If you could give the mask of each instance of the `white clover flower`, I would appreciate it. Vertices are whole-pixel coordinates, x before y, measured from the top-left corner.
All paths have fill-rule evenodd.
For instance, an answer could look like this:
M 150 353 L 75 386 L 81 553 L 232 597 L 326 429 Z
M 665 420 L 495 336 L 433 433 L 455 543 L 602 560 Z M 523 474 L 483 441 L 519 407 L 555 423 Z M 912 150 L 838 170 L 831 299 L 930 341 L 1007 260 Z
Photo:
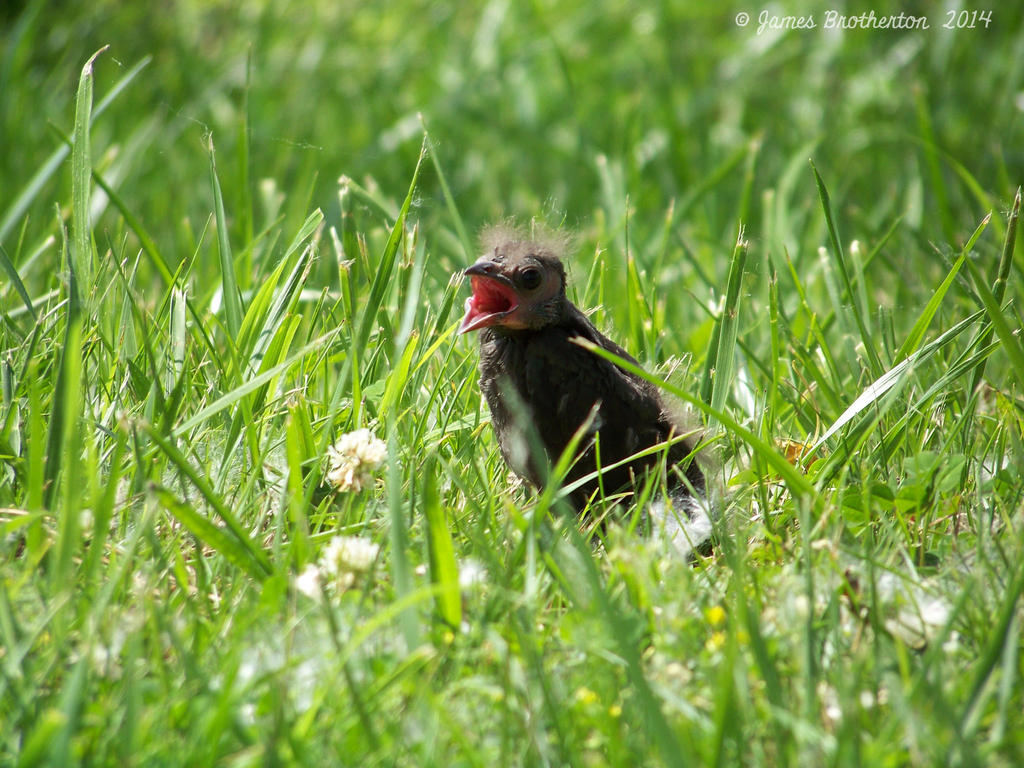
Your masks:
M 379 548 L 377 544 L 366 538 L 347 536 L 337 536 L 331 540 L 322 553 L 320 560 L 320 568 L 325 575 L 338 578 L 346 574 L 361 573 L 367 571 L 378 556 Z
M 373 482 L 373 473 L 383 462 L 387 454 L 386 444 L 378 438 L 366 427 L 342 435 L 335 445 L 328 448 L 328 467 L 326 481 L 337 490 L 343 492 L 351 490 L 358 491 Z
M 948 654 L 952 654 L 958 651 L 960 647 L 960 637 L 959 633 L 955 631 L 951 631 L 946 641 L 944 642 L 942 647 L 944 652 Z
M 480 587 L 486 582 L 487 576 L 487 571 L 476 559 L 468 558 L 462 563 L 459 573 L 459 582 L 460 588 L 468 591 Z
M 887 604 L 889 615 L 884 622 L 886 629 L 913 648 L 922 648 L 939 635 L 951 619 L 952 605 L 942 596 L 935 593 L 933 583 L 927 579 L 917 584 L 904 582 L 895 574 L 885 573 L 878 577 L 877 584 L 879 597 Z M 951 633 L 947 643 L 951 641 L 955 633 Z M 951 647 L 956 648 L 955 641 Z
M 295 588 L 300 592 L 308 597 L 315 599 L 319 597 L 321 593 L 320 582 L 320 572 L 318 568 L 315 564 L 309 564 L 294 580 Z
M 306 566 L 302 572 L 293 578 L 293 584 L 297 591 L 317 601 L 322 597 L 324 590 L 331 594 L 340 594 L 355 585 L 357 575 L 369 570 L 379 552 L 379 546 L 367 538 L 347 536 L 336 536 L 323 548 L 319 560 Z
M 921 622 L 930 627 L 939 629 L 944 627 L 949 620 L 951 613 L 951 605 L 946 601 L 939 597 L 931 596 L 922 600 L 919 604 L 919 610 Z
M 109 643 L 104 643 L 100 639 L 90 646 L 86 654 L 93 669 L 98 675 L 113 680 L 121 679 L 122 673 L 122 654 L 125 642 L 132 632 L 136 630 L 139 624 L 138 619 L 129 612 L 118 617 L 122 623 L 110 632 Z
M 122 675 L 120 660 L 121 643 L 115 641 L 110 646 L 99 643 L 92 646 L 89 652 L 89 658 L 95 671 L 102 676 L 114 680 L 120 679 Z
M 827 722 L 834 725 L 839 722 L 843 715 L 839 701 L 839 697 L 835 688 L 823 681 L 817 684 L 817 692 L 822 704 L 823 714 Z

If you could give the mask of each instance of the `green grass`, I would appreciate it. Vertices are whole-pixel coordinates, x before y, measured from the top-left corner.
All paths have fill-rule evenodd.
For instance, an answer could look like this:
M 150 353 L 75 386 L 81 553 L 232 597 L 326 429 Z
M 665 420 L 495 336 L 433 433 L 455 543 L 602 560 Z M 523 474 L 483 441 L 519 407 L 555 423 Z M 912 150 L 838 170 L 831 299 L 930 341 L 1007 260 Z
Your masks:
M 932 29 L 758 34 L 733 22 L 744 6 L 712 11 L 686 1 L 630 11 L 613 2 L 371 5 L 175 2 L 164 12 L 103 0 L 82 7 L 29 0 L 0 10 L 0 385 L 0 765 L 258 765 L 1018 765 L 1023 762 L 1024 368 L 1018 187 L 1024 180 L 1024 20 L 1020 11 L 993 10 L 989 29 L 942 30 L 945 13 L 929 11 Z M 557 489 L 535 499 L 508 478 L 476 386 L 476 340 L 454 336 L 466 287 L 452 277 L 475 256 L 474 232 L 508 215 L 575 229 L 571 294 L 708 428 L 706 455 L 722 511 L 715 552 L 691 565 L 634 531 L 635 515 L 609 526 L 601 543 L 557 513 Z M 383 460 L 364 490 L 325 494 L 327 446 L 363 426 L 384 442 Z M 330 579 L 337 534 L 364 539 L 363 560 Z

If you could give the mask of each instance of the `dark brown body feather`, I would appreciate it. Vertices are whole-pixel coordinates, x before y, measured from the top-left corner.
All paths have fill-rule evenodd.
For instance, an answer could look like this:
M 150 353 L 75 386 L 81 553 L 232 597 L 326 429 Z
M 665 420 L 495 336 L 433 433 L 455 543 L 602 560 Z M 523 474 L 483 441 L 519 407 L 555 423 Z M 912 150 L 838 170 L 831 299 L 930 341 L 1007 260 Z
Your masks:
M 548 467 L 555 464 L 578 429 L 584 424 L 595 404 L 600 404 L 589 432 L 579 444 L 580 455 L 565 479 L 566 486 L 595 471 L 600 450 L 600 467 L 608 467 L 678 435 L 682 432 L 666 411 L 656 387 L 571 341 L 576 337 L 586 339 L 627 360 L 635 362 L 627 352 L 600 333 L 588 319 L 563 295 L 558 320 L 537 329 L 484 328 L 480 335 L 480 380 L 503 457 L 513 470 L 536 487 L 543 487 Z M 686 496 L 689 484 L 699 496 L 704 494 L 704 478 L 696 461 L 688 460 L 694 447 L 689 439 L 677 441 L 669 448 L 602 472 L 600 483 L 606 496 L 635 489 L 650 468 L 665 460 L 669 470 L 665 480 L 674 499 Z M 569 496 L 576 509 L 580 511 L 599 489 L 599 481 L 592 478 Z M 527 432 L 533 429 L 545 455 L 535 455 Z

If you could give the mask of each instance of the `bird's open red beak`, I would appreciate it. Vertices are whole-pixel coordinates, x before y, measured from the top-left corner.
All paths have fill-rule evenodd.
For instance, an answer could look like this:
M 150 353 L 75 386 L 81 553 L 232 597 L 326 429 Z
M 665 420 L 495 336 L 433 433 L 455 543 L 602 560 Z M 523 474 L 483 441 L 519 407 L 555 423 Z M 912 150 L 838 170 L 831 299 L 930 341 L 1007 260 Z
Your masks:
M 519 308 L 519 300 L 515 290 L 507 278 L 498 271 L 497 265 L 489 261 L 480 261 L 465 270 L 465 274 L 471 277 L 472 294 L 465 302 L 465 314 L 459 328 L 460 334 L 499 324 L 506 317 Z

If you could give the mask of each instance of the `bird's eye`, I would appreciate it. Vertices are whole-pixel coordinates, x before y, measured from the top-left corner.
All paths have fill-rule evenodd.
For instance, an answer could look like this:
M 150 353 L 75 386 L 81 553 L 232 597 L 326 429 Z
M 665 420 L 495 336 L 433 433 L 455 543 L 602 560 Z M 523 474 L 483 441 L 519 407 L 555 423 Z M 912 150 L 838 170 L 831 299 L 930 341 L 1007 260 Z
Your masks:
M 519 276 L 519 282 L 522 287 L 527 290 L 532 290 L 538 287 L 542 281 L 541 271 L 534 267 L 529 267 L 521 272 Z

